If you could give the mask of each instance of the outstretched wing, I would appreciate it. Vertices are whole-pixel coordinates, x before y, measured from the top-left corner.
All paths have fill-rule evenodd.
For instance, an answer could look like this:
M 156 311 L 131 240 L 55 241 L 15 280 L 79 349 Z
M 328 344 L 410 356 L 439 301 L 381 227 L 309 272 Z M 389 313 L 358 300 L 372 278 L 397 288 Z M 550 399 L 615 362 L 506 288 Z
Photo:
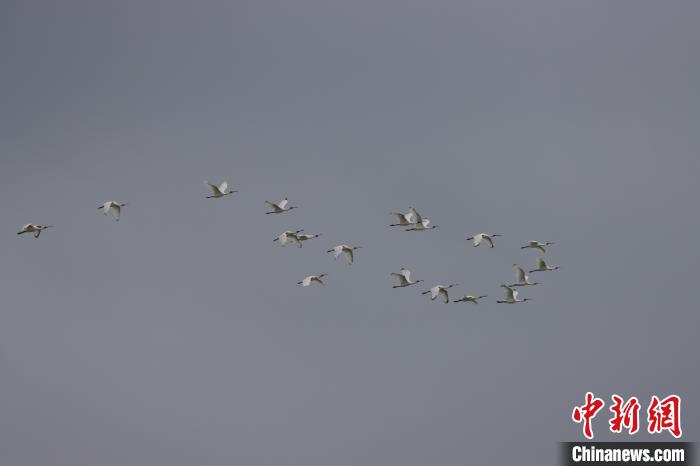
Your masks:
M 288 204 L 288 200 L 286 198 L 282 200 L 276 205 L 281 209 L 285 209 L 286 205 Z
M 223 194 L 225 194 L 228 188 L 228 182 L 224 180 L 218 188 L 219 191 Z

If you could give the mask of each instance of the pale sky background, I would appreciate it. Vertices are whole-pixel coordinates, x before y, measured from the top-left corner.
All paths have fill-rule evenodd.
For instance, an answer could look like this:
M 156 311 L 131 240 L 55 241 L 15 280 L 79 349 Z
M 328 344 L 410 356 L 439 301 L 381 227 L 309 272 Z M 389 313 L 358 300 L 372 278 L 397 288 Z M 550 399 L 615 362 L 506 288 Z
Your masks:
M 4 0 L 0 18 L 0 466 L 296 466 L 555 465 L 559 442 L 584 439 L 569 413 L 589 389 L 609 402 L 611 393 L 641 398 L 644 410 L 651 395 L 682 395 L 684 440 L 696 441 L 700 423 L 698 275 L 700 140 L 700 5 L 696 2 L 622 1 L 181 1 Z M 513 262 L 532 268 L 538 253 L 517 248 L 529 238 L 555 242 L 546 258 L 563 269 L 535 277 L 544 283 L 521 292 L 534 301 L 518 306 L 497 305 L 500 283 L 513 281 Z M 409 233 L 389 228 L 389 212 L 415 206 L 441 228 L 431 232 Z M 479 306 L 432 303 L 419 292 L 437 283 L 459 283 L 453 294 L 489 294 Z M 301 248 L 281 248 L 270 240 L 287 227 L 324 235 Z M 335 261 L 324 251 L 341 242 L 362 246 L 352 267 Z M 388 273 L 406 265 L 426 284 L 395 291 Z M 239 195 L 208 201 L 204 180 L 228 179 Z M 503 233 L 495 249 L 472 248 L 464 238 L 480 231 Z M 265 215 L 265 201 L 285 197 L 301 208 L 285 215 Z M 96 209 L 110 199 L 129 202 L 118 225 Z M 608 407 L 593 423 L 597 440 L 628 440 L 628 436 L 607 434 Z M 14 234 L 27 222 L 57 225 L 38 239 Z M 317 272 L 328 272 L 327 287 L 299 288 L 295 282 Z M 672 440 L 665 434 L 637 439 Z

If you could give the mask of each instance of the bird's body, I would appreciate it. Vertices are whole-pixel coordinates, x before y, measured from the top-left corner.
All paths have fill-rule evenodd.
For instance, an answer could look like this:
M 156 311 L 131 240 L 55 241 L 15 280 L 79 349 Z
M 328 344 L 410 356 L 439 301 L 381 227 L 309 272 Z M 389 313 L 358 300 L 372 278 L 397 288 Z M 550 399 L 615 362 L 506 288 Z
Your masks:
M 227 181 L 223 181 L 220 185 L 216 185 L 210 182 L 206 182 L 212 194 L 206 198 L 220 198 L 237 192 L 239 191 L 229 190 Z
M 530 298 L 518 299 L 518 291 L 511 287 L 506 285 L 501 285 L 505 290 L 505 296 L 503 300 L 498 300 L 497 303 L 501 303 L 512 304 L 524 302 L 531 300 Z
M 473 246 L 476 247 L 480 245 L 482 241 L 486 242 L 490 248 L 494 248 L 493 238 L 496 237 L 503 236 L 499 234 L 480 233 L 473 236 L 465 239 L 473 241 Z
M 529 276 L 525 274 L 524 270 L 516 264 L 512 266 L 514 266 L 516 273 L 516 283 L 510 285 L 511 287 L 520 286 L 527 286 L 538 285 L 538 282 L 529 282 Z
M 536 263 L 536 268 L 530 270 L 530 273 L 534 272 L 545 271 L 551 271 L 559 269 L 559 266 L 551 266 L 547 265 L 543 258 L 539 258 Z
M 299 239 L 298 235 L 302 230 L 298 230 L 294 231 L 290 230 L 287 230 L 274 239 L 273 238 L 273 242 L 279 241 L 280 245 L 284 247 L 287 243 L 291 241 L 298 247 L 303 247 Z
M 533 240 L 530 240 L 526 245 L 522 246 L 521 245 L 521 249 L 525 249 L 530 248 L 537 249 L 543 253 L 543 254 L 546 253 L 545 246 L 548 246 L 555 243 L 551 242 L 541 242 Z
M 120 221 L 121 208 L 126 206 L 128 204 L 113 201 L 109 201 L 98 207 L 98 210 L 103 210 L 104 215 L 107 215 L 110 211 L 114 214 L 115 221 Z
M 299 242 L 307 241 L 321 236 L 321 234 L 306 234 L 298 232 L 297 231 L 296 237 Z M 302 231 L 304 230 L 299 230 Z
M 308 287 L 309 286 L 313 283 L 315 282 L 321 284 L 321 285 L 325 285 L 323 281 L 322 282 L 322 278 L 326 276 L 328 274 L 320 274 L 318 275 L 312 275 L 308 276 L 301 281 L 296 284 L 298 284 L 304 287 Z
M 465 302 L 469 302 L 474 304 L 478 304 L 478 301 L 483 298 L 488 297 L 485 295 L 474 296 L 472 295 L 466 295 L 452 302 L 455 302 L 453 303 Z
M 346 244 L 341 244 L 336 246 L 332 249 L 328 250 L 327 253 L 334 253 L 334 259 L 337 259 L 343 253 L 346 257 L 348 264 L 352 264 L 354 260 L 354 251 L 362 247 L 360 246 L 350 246 Z
M 435 300 L 438 296 L 442 297 L 444 303 L 449 303 L 449 297 L 447 289 L 457 286 L 457 284 L 452 284 L 448 286 L 437 285 L 426 291 L 422 292 L 422 294 L 426 294 L 430 293 L 431 297 L 431 300 Z
M 404 231 L 424 231 L 434 229 L 439 227 L 436 225 L 431 225 L 430 219 L 426 218 L 422 218 L 421 221 L 411 228 L 408 228 Z
M 288 206 L 288 198 L 286 197 L 277 203 L 273 203 L 269 201 L 264 201 L 271 207 L 271 211 L 266 212 L 266 214 L 271 214 L 284 213 L 296 208 L 296 206 Z
M 391 275 L 397 277 L 399 281 L 399 285 L 393 285 L 392 288 L 396 288 L 405 287 L 419 283 L 424 281 L 422 280 L 411 281 L 411 271 L 403 267 L 398 273 L 392 271 Z
M 54 227 L 51 225 L 25 224 L 17 234 L 19 235 L 27 233 L 33 233 L 34 238 L 38 238 L 43 230 Z

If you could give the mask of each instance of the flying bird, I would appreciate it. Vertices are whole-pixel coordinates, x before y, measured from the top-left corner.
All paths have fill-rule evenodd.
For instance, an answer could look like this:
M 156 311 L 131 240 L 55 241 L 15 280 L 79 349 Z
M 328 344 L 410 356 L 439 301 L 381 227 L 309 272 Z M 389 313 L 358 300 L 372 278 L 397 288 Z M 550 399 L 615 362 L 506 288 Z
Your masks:
M 287 230 L 275 238 L 273 242 L 279 241 L 280 245 L 284 246 L 290 241 L 294 243 L 298 247 L 302 247 L 302 245 L 297 234 L 304 230 L 298 230 L 294 231 L 290 230 Z
M 480 245 L 483 240 L 488 244 L 490 248 L 494 248 L 493 238 L 503 236 L 499 234 L 480 233 L 473 236 L 465 239 L 468 240 L 473 240 L 473 246 L 476 247 Z
M 212 194 L 206 198 L 220 198 L 237 192 L 239 191 L 229 190 L 228 187 L 228 182 L 224 181 L 218 186 L 212 183 L 207 181 L 206 183 L 208 186 Z
M 275 214 L 287 212 L 293 209 L 297 209 L 297 206 L 288 206 L 288 198 L 286 197 L 280 201 L 276 204 L 269 201 L 264 201 L 273 209 L 265 214 Z
M 534 272 L 543 271 L 550 271 L 559 269 L 559 266 L 548 266 L 544 260 L 543 258 L 539 258 L 536 263 L 536 268 L 533 269 L 529 271 L 530 273 Z
M 305 230 L 300 230 L 300 231 L 295 234 L 297 235 L 295 235 L 300 242 L 307 241 L 321 236 L 321 234 L 311 234 L 299 233 Z
M 348 264 L 352 264 L 354 260 L 354 250 L 360 249 L 362 246 L 357 246 L 353 247 L 346 244 L 341 244 L 336 246 L 332 249 L 328 250 L 327 253 L 334 253 L 334 259 L 337 259 L 341 254 L 345 254 Z
M 54 227 L 51 225 L 45 225 L 25 224 L 17 234 L 19 235 L 27 233 L 33 233 L 34 237 L 38 238 L 43 230 Z
M 127 204 L 113 201 L 109 201 L 98 207 L 98 210 L 102 210 L 106 216 L 110 210 L 112 212 L 116 221 L 119 221 L 120 219 L 121 208 L 127 206 Z
M 400 272 L 397 273 L 392 271 L 391 275 L 397 277 L 399 281 L 399 285 L 393 285 L 392 288 L 396 288 L 405 287 L 419 283 L 425 280 L 421 280 L 411 281 L 411 271 L 405 268 L 401 268 Z
M 530 298 L 518 299 L 518 291 L 513 288 L 506 285 L 501 285 L 505 290 L 505 296 L 503 300 L 498 300 L 497 303 L 504 303 L 511 304 L 525 302 L 531 300 Z
M 436 225 L 430 225 L 431 221 L 427 218 L 422 218 L 421 221 L 411 228 L 408 228 L 404 231 L 424 231 L 434 229 L 439 227 Z
M 529 282 L 529 276 L 525 274 L 524 270 L 516 264 L 512 264 L 516 272 L 516 283 L 511 285 L 511 287 L 520 286 L 539 285 L 539 282 Z
M 435 300 L 439 296 L 441 296 L 445 304 L 449 303 L 448 289 L 458 285 L 456 284 L 452 284 L 448 286 L 437 285 L 428 290 L 420 293 L 424 295 L 430 293 L 431 297 L 431 300 Z
M 391 213 L 391 215 L 395 216 L 397 220 L 397 223 L 392 224 L 388 226 L 409 226 L 414 225 L 419 222 L 416 220 L 416 216 L 417 212 L 411 207 L 407 213 L 395 212 Z
M 470 295 L 466 295 L 452 302 L 454 303 L 465 302 L 469 302 L 474 304 L 478 304 L 478 301 L 483 298 L 487 298 L 487 295 L 482 295 L 476 296 Z
M 312 275 L 308 276 L 301 281 L 296 283 L 304 287 L 308 287 L 309 286 L 314 282 L 318 283 L 325 286 L 324 282 L 322 281 L 322 277 L 324 277 L 328 274 L 323 273 L 325 274 L 316 275 Z
M 522 249 L 532 248 L 540 250 L 542 253 L 546 253 L 545 246 L 548 246 L 555 243 L 551 242 L 541 242 L 533 240 L 529 240 L 527 245 L 521 246 L 521 250 Z

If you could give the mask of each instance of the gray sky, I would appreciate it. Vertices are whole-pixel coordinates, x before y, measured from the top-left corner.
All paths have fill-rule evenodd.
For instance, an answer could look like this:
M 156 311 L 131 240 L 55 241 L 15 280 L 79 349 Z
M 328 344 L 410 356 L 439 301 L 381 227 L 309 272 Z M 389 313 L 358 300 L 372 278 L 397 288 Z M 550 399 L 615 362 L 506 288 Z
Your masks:
M 644 410 L 651 395 L 681 394 L 685 439 L 697 440 L 699 417 L 697 273 L 700 193 L 699 5 L 693 2 L 425 1 L 9 1 L 0 14 L 0 213 L 4 223 L 0 237 L 0 463 L 14 466 L 373 465 L 557 464 L 557 442 L 583 439 L 569 413 L 589 389 L 609 402 L 611 393 L 641 398 Z M 556 242 L 546 257 L 563 269 L 536 277 L 545 283 L 521 292 L 535 301 L 517 306 L 495 305 L 500 283 L 513 281 L 513 262 L 532 267 L 538 254 L 517 247 L 530 238 Z M 459 283 L 453 294 L 489 294 L 479 306 L 430 303 L 418 286 L 394 291 L 388 274 L 404 265 L 428 283 Z M 389 212 L 411 205 L 441 228 L 414 234 L 388 228 Z M 271 238 L 290 227 L 324 234 L 301 249 L 276 247 Z M 324 252 L 341 241 L 363 246 L 351 268 Z M 206 200 L 205 180 L 228 180 L 240 193 L 224 200 Z M 504 234 L 493 250 L 471 247 L 463 238 L 486 230 Z M 264 215 L 264 202 L 286 196 L 302 208 L 285 215 Z M 96 210 L 108 199 L 130 202 L 119 225 Z M 14 233 L 27 222 L 56 224 L 38 240 Z M 316 272 L 328 272 L 327 287 L 299 288 L 295 282 Z M 595 418 L 596 440 L 629 439 L 607 434 L 608 411 Z M 671 436 L 639 434 L 634 439 L 671 440 Z

